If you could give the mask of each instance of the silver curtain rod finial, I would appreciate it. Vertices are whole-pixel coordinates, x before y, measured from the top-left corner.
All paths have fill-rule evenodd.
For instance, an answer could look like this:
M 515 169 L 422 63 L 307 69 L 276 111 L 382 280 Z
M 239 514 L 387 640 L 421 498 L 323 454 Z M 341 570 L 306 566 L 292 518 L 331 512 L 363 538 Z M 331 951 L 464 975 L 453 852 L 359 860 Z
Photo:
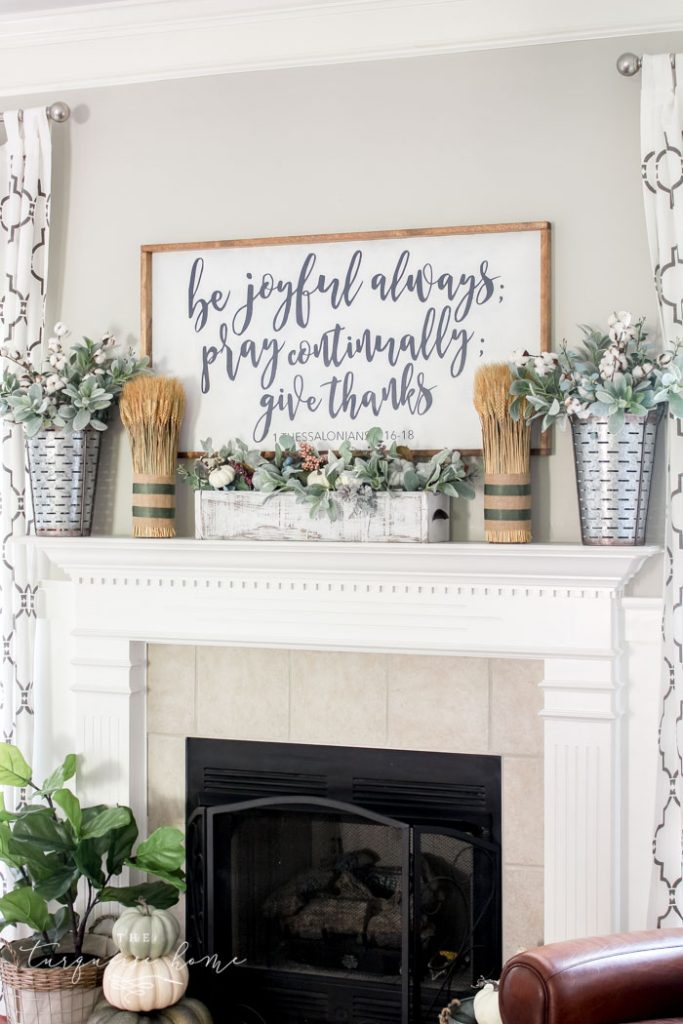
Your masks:
M 69 105 L 62 101 L 57 101 L 49 106 L 47 109 L 48 117 L 56 123 L 63 123 L 70 117 L 71 111 Z
M 617 68 L 620 74 L 627 77 L 633 77 L 641 70 L 642 60 L 638 55 L 631 52 L 627 52 L 620 55 L 616 63 Z

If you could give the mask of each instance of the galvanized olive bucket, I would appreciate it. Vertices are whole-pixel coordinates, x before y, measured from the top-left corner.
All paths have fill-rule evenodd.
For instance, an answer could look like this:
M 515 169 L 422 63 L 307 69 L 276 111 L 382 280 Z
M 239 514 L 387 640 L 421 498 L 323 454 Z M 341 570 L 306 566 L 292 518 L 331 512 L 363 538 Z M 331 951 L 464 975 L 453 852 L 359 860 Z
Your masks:
M 663 411 L 659 408 L 642 417 L 627 413 L 623 429 L 617 434 L 610 432 L 607 417 L 571 418 L 582 540 L 585 545 L 612 545 L 635 546 L 644 544 L 658 425 Z
M 101 438 L 101 432 L 91 428 L 70 433 L 54 429 L 47 429 L 26 440 L 27 455 L 33 505 L 33 514 L 36 534 L 44 536 L 89 536 L 91 530 Z

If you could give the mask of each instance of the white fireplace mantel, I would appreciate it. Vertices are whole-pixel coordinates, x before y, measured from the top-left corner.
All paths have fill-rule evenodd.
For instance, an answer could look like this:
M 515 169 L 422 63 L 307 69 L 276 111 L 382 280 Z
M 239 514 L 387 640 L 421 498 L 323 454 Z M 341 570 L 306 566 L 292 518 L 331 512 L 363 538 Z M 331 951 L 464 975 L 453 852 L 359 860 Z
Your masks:
M 436 654 L 543 659 L 545 758 L 545 941 L 617 930 L 626 923 L 627 758 L 624 752 L 624 710 L 629 681 L 624 656 L 627 643 L 623 598 L 625 585 L 658 548 L 591 548 L 574 545 L 495 546 L 478 544 L 406 545 L 129 540 L 124 538 L 34 539 L 24 542 L 48 557 L 53 581 L 45 584 L 46 595 L 56 588 L 71 638 L 70 685 L 76 698 L 77 741 L 88 766 L 89 797 L 127 802 L 145 819 L 145 644 L 149 642 Z M 657 658 L 654 641 L 646 656 Z

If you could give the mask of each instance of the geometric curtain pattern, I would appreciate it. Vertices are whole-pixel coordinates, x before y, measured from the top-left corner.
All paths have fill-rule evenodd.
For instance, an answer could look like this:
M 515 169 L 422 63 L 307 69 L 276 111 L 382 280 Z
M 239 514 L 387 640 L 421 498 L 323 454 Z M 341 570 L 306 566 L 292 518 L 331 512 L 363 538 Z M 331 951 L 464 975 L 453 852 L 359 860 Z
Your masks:
M 683 839 L 683 432 L 680 421 L 668 418 L 668 494 L 665 542 L 665 583 L 663 629 L 663 660 L 657 789 L 657 816 L 653 841 L 654 866 L 650 905 L 651 924 L 658 927 L 675 927 L 683 925 L 682 843 Z M 643 56 L 641 107 L 642 174 L 650 258 L 658 300 L 661 333 L 664 342 L 683 340 L 683 61 L 664 55 Z M 681 75 L 681 89 L 677 84 L 677 73 Z
M 51 173 L 51 150 L 50 129 L 45 108 L 4 112 L 4 124 L 7 140 L 3 147 L 5 159 L 0 161 L 0 324 L 3 345 L 9 349 L 39 358 L 43 343 L 48 262 Z M 33 675 L 37 585 L 32 556 L 12 541 L 27 534 L 30 523 L 30 490 L 27 479 L 23 431 L 0 421 L 1 441 L 0 524 L 2 543 L 0 571 L 0 623 L 2 634 L 2 670 L 0 680 L 0 740 L 16 742 L 29 758 L 32 753 L 33 723 Z M 13 366 L 3 359 L 2 366 Z

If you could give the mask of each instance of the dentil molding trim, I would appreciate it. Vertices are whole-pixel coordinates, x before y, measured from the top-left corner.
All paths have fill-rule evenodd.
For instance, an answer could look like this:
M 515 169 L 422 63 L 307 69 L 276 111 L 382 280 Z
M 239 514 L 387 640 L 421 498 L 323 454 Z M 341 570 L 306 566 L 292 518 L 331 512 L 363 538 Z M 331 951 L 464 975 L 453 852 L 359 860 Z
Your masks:
M 542 3 L 537 0 L 407 0 L 191 0 L 110 0 L 82 6 L 55 8 L 49 11 L 0 14 L 0 94 L 9 96 L 53 90 L 103 86 L 244 71 L 388 59 L 683 30 L 683 10 L 678 0 L 573 0 L 572 4 Z
M 394 544 L 270 543 L 110 538 L 66 539 L 34 538 L 23 542 L 37 548 L 73 583 L 80 635 L 123 637 L 142 641 L 200 643 L 336 650 L 384 650 L 428 654 L 506 655 L 519 657 L 561 655 L 613 657 L 615 649 L 615 599 L 622 596 L 624 586 L 656 548 L 588 548 L 580 545 Z

